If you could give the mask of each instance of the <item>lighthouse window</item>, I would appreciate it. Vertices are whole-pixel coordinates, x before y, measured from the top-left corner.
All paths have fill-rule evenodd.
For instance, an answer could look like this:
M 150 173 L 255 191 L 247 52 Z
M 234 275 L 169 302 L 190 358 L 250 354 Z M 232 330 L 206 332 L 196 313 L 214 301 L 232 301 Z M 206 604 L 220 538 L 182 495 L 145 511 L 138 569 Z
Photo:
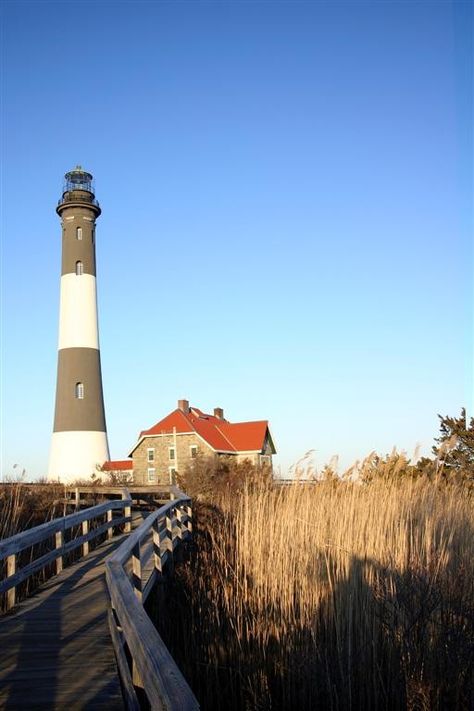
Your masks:
M 83 265 L 82 261 L 77 261 L 76 264 L 76 275 L 83 275 Z
M 77 227 L 76 232 L 76 236 L 78 240 L 82 240 L 82 227 Z
M 84 384 L 80 382 L 77 382 L 75 388 L 75 395 L 77 399 L 84 399 Z

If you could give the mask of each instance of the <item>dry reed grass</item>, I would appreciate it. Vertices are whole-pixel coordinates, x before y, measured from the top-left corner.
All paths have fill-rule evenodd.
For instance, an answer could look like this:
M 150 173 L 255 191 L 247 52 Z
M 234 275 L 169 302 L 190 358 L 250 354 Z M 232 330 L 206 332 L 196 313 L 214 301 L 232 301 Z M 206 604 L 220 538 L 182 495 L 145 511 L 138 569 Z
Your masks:
M 64 509 L 63 501 L 64 497 L 64 486 L 52 483 L 44 484 L 29 484 L 19 480 L 14 480 L 0 485 L 0 539 L 9 537 L 17 533 L 50 520 L 55 517 L 63 515 Z
M 366 485 L 328 481 L 310 486 L 300 485 L 278 488 L 248 486 L 239 496 L 223 496 L 218 503 L 199 506 L 197 544 L 188 562 L 178 570 L 159 612 L 159 628 L 205 709 L 428 709 L 473 708 L 474 618 L 474 522 L 472 493 L 464 488 L 426 479 L 379 478 Z

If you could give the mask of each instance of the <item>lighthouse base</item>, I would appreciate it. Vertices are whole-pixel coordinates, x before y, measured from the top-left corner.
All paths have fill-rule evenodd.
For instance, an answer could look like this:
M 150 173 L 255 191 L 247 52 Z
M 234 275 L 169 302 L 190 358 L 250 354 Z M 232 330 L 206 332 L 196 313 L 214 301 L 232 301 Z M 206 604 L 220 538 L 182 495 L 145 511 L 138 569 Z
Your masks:
M 78 479 L 90 479 L 92 474 L 97 474 L 97 468 L 109 459 L 109 452 L 106 432 L 92 431 L 65 431 L 65 432 L 53 432 L 48 472 L 48 480 L 64 483 L 71 483 Z

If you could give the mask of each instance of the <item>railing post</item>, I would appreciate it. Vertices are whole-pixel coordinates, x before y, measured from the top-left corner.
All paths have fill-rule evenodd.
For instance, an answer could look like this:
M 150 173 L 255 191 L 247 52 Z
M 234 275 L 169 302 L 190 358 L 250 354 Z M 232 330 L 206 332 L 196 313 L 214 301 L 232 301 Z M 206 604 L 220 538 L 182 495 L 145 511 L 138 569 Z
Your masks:
M 161 547 L 160 544 L 160 534 L 159 530 L 158 519 L 154 520 L 152 528 L 153 547 L 154 563 L 154 568 L 160 576 L 162 573 Z
M 62 549 L 63 545 L 63 531 L 59 531 L 55 533 L 55 547 L 58 551 L 58 549 Z M 62 573 L 63 567 L 63 556 L 62 554 L 56 558 L 56 574 Z
M 183 524 L 182 515 L 183 513 L 182 508 L 179 504 L 175 510 L 176 514 L 176 518 L 178 530 L 176 536 L 178 538 L 182 541 L 183 537 Z
M 129 507 L 128 505 L 124 507 L 124 516 L 131 519 L 127 523 L 126 521 L 124 529 L 125 533 L 130 533 L 132 529 L 131 514 L 131 504 Z M 122 498 L 123 500 L 131 498 L 128 489 L 124 489 L 122 492 Z
M 108 510 L 106 515 L 106 519 L 108 523 L 111 523 L 113 519 L 113 512 L 111 508 L 110 510 Z M 107 530 L 107 538 L 108 540 L 112 539 L 113 535 L 113 526 L 111 525 Z
M 137 668 L 135 661 L 132 661 L 132 682 L 135 687 L 144 689 L 144 685 Z
M 87 535 L 89 532 L 89 520 L 86 520 L 82 522 L 82 535 Z M 90 542 L 86 541 L 82 544 L 82 554 L 83 556 L 87 556 L 89 552 L 89 543 Z
M 141 602 L 142 596 L 142 577 L 141 560 L 140 541 L 133 547 L 132 556 L 132 562 L 133 584 L 135 594 Z
M 13 554 L 7 557 L 7 578 L 10 577 L 16 573 L 16 554 Z M 16 603 L 16 587 L 13 587 L 8 590 L 7 595 L 7 609 L 10 609 L 14 607 Z
M 173 542 L 172 521 L 170 513 L 171 512 L 167 512 L 165 519 L 165 526 L 167 537 L 167 547 L 171 554 L 173 554 Z
M 188 534 L 192 535 L 193 526 L 192 519 L 192 506 L 188 503 L 185 508 L 187 516 L 188 516 L 187 526 Z

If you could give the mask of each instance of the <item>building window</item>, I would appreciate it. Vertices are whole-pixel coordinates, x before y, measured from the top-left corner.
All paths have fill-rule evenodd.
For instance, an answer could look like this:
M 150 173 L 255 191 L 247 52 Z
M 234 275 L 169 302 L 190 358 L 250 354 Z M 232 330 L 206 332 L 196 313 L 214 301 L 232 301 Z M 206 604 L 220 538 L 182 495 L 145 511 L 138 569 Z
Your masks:
M 176 468 L 170 466 L 169 469 L 169 483 L 171 484 L 175 483 Z
M 76 264 L 76 275 L 83 275 L 83 262 L 81 261 L 77 261 Z
M 175 448 L 173 447 L 169 447 L 169 460 L 175 460 Z
M 76 230 L 76 236 L 77 240 L 82 240 L 82 227 L 77 227 Z
M 75 386 L 75 395 L 76 399 L 84 399 L 84 384 L 80 382 L 77 382 Z
M 198 453 L 198 449 L 197 445 L 191 445 L 190 448 L 190 452 L 191 458 L 196 458 Z
M 148 468 L 148 483 L 154 483 L 155 481 L 155 468 Z
M 150 462 L 154 462 L 155 458 L 155 452 L 154 448 L 148 448 L 147 451 L 147 461 Z

